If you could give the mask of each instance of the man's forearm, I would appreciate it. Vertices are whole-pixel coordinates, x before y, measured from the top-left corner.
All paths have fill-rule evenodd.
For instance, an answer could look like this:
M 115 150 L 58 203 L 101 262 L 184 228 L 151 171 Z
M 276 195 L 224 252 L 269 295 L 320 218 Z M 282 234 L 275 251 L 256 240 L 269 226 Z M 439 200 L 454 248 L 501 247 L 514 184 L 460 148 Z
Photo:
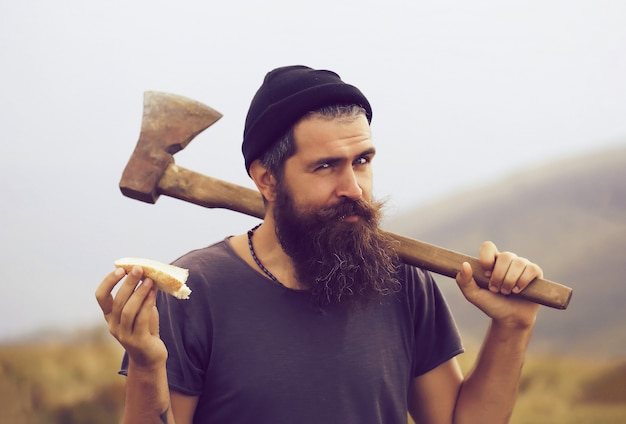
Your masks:
M 508 422 L 513 411 L 517 396 L 519 381 L 527 347 L 532 333 L 532 326 L 526 327 L 508 327 L 492 322 L 480 353 L 474 368 L 464 381 L 461 387 L 455 410 L 455 423 L 470 423 L 483 422 L 493 424 Z
M 126 384 L 125 407 L 122 423 L 135 424 L 140 423 L 173 424 L 174 420 L 170 405 L 170 397 L 166 369 L 164 365 L 155 369 L 143 369 L 136 367 L 131 363 L 129 366 Z

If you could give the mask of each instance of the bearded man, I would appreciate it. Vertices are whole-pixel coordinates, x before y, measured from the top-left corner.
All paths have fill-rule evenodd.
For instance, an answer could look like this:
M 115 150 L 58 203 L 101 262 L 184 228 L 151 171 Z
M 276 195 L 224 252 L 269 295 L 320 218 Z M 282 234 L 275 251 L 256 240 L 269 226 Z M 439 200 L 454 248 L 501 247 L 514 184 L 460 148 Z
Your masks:
M 407 423 L 407 412 L 422 423 L 506 423 L 514 407 L 521 367 L 537 313 L 537 305 L 511 296 L 542 275 L 540 267 L 509 252 L 500 253 L 489 241 L 480 247 L 479 258 L 485 273 L 491 277 L 488 291 L 475 285 L 469 265 L 464 263 L 456 279 L 465 297 L 493 319 L 474 370 L 464 377 L 455 358 L 463 349 L 453 318 L 430 273 L 399 263 L 392 243 L 379 228 L 382 206 L 372 196 L 372 161 L 376 153 L 370 130 L 372 107 L 359 89 L 342 81 L 337 73 L 300 66 L 289 66 L 269 71 L 251 103 L 244 130 L 243 152 L 247 171 L 261 193 L 267 207 L 264 222 L 252 230 L 182 256 L 174 264 L 190 269 L 189 285 L 193 293 L 188 301 L 157 293 L 151 280 L 142 278 L 142 270 L 136 267 L 127 275 L 114 299 L 111 292 L 125 275 L 121 268 L 106 276 L 95 293 L 112 333 L 126 349 L 121 373 L 128 375 L 124 422 L 213 423 Z

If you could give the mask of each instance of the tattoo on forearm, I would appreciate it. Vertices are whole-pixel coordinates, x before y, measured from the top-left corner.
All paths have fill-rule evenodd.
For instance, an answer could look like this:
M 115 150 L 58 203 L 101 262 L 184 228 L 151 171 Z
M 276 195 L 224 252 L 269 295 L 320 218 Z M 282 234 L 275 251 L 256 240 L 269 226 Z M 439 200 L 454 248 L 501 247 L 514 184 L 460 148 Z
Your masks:
M 170 408 L 168 407 L 159 417 L 161 421 L 161 423 L 166 424 L 168 424 L 168 413 Z

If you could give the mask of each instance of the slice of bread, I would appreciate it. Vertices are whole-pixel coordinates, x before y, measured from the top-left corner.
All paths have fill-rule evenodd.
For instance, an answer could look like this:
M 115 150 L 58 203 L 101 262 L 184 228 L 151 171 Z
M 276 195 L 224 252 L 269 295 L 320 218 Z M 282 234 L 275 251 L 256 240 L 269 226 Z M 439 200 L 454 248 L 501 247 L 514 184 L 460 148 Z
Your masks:
M 188 299 L 191 292 L 186 283 L 189 273 L 187 269 L 149 259 L 133 257 L 126 257 L 114 261 L 115 266 L 125 269 L 127 273 L 135 266 L 143 268 L 144 276 L 153 280 L 156 284 L 157 288 L 179 299 Z

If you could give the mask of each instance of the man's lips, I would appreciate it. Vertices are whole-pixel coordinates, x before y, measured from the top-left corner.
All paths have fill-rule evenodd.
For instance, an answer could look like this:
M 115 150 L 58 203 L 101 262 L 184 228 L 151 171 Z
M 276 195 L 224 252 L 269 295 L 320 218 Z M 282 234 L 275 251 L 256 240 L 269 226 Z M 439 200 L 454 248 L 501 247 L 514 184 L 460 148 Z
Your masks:
M 343 222 L 355 222 L 359 220 L 360 219 L 359 215 L 344 215 L 340 216 L 339 220 Z
M 363 220 L 369 221 L 371 213 L 366 205 L 352 201 L 345 201 L 335 205 L 318 211 L 318 215 L 320 218 L 329 222 L 341 222 L 354 223 Z

